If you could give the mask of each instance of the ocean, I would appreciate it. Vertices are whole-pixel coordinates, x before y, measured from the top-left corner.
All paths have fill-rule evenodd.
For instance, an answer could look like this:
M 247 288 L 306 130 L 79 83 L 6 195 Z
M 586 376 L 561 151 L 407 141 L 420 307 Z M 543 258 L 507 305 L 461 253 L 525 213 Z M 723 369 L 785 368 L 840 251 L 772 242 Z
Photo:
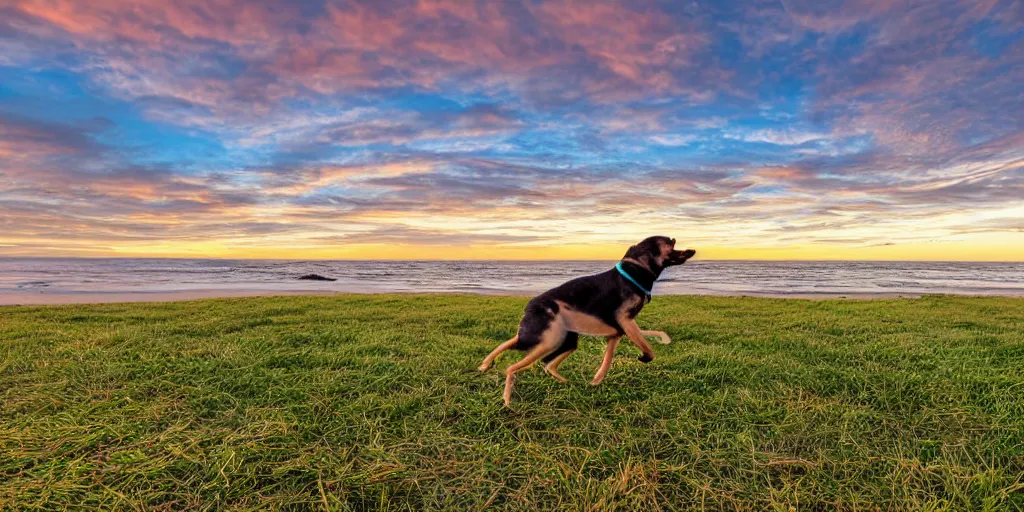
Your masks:
M 286 261 L 199 259 L 106 259 L 0 258 L 0 293 L 178 292 L 196 290 L 310 292 L 456 292 L 534 294 L 573 278 L 610 269 L 615 262 L 605 261 Z M 820 295 L 913 294 L 1024 295 L 1024 263 L 833 261 L 695 261 L 669 269 L 654 286 L 654 294 L 764 295 L 781 296 Z M 297 277 L 313 273 L 338 280 L 331 282 L 303 281 Z

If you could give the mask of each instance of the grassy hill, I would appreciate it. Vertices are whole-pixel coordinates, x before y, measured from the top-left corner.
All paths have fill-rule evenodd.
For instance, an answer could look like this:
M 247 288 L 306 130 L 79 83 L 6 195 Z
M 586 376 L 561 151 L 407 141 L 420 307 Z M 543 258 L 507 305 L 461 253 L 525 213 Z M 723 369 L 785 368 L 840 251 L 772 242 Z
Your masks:
M 598 338 L 587 338 L 559 370 L 571 381 L 561 385 L 535 367 L 519 378 L 511 411 L 501 407 L 502 369 L 520 355 L 507 352 L 486 375 L 473 370 L 496 344 L 512 336 L 526 299 L 454 295 L 349 295 L 206 300 L 180 303 L 0 308 L 0 509 L 212 509 L 467 510 L 494 509 L 531 510 L 843 509 L 1024 510 L 1024 299 L 931 297 L 913 300 L 829 301 L 701 297 L 657 297 L 640 316 L 641 327 L 668 331 L 674 343 L 655 346 L 657 360 L 643 366 L 633 346 L 624 343 L 603 386 L 588 385 L 604 349 Z

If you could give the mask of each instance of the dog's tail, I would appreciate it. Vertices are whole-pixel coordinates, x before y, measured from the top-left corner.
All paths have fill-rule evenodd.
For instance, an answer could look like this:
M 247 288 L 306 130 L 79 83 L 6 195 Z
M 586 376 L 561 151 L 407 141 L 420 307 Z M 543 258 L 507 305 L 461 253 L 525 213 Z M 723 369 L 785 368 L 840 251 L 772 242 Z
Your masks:
M 507 341 L 502 343 L 498 346 L 489 354 L 478 368 L 479 371 L 486 371 L 497 357 L 506 350 L 515 346 L 518 341 L 519 336 L 517 335 Z

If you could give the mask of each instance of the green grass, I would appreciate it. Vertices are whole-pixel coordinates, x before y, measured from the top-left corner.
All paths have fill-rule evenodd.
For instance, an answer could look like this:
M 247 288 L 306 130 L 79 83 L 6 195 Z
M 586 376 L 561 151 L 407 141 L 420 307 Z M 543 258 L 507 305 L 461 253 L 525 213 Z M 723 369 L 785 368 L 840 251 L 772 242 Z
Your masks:
M 824 301 L 699 297 L 657 297 L 640 316 L 641 327 L 668 331 L 674 344 L 655 346 L 657 360 L 645 366 L 637 361 L 638 350 L 624 343 L 603 386 L 588 385 L 604 348 L 598 338 L 586 338 L 560 369 L 571 383 L 559 384 L 536 367 L 520 375 L 511 412 L 501 407 L 502 369 L 520 355 L 507 352 L 488 374 L 472 370 L 496 344 L 512 336 L 526 299 L 505 297 L 363 295 L 229 299 L 160 304 L 0 308 L 0 509 L 209 509 L 474 510 L 486 509 L 634 510 L 743 509 L 1024 510 L 1024 299 L 929 297 L 914 300 Z

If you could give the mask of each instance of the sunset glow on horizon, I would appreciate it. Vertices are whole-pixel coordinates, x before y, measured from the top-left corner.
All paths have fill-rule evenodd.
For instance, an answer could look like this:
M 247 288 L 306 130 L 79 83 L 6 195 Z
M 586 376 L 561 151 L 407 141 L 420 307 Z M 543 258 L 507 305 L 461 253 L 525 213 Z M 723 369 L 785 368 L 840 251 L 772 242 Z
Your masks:
M 670 235 L 705 259 L 1024 261 L 1024 3 L 1016 0 L 895 2 L 885 0 L 752 2 L 403 0 L 397 1 L 13 0 L 0 9 L 0 256 L 171 257 L 320 259 L 618 259 L 629 245 L 649 235 Z

